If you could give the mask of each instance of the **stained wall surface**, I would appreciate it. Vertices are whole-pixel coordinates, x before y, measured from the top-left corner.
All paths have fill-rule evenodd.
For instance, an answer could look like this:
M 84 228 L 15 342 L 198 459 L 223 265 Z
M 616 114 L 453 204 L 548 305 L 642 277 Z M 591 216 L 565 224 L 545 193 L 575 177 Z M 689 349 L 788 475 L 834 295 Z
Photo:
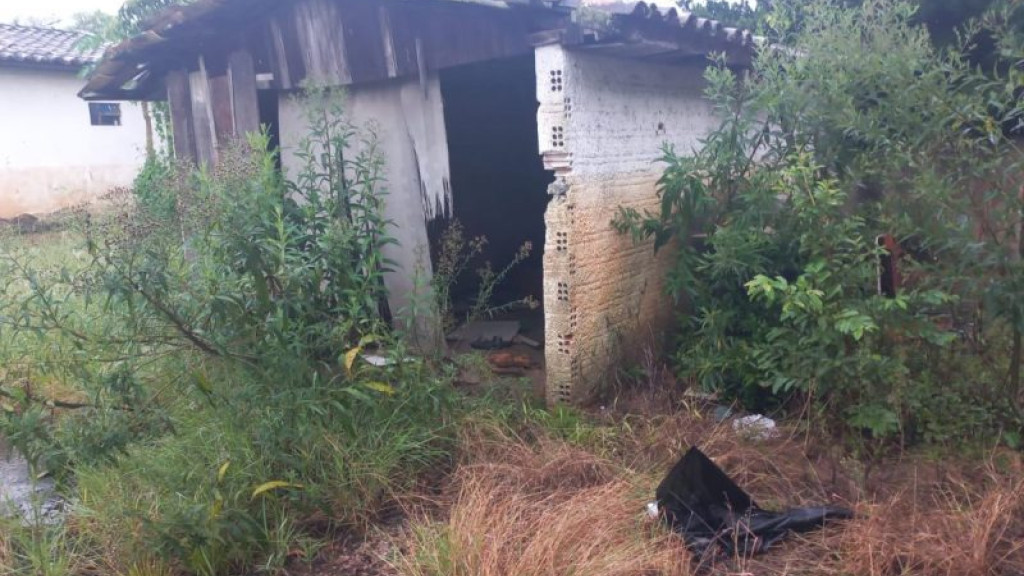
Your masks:
M 140 107 L 132 103 L 121 103 L 121 126 L 91 126 L 88 104 L 76 96 L 84 81 L 73 72 L 0 67 L 0 217 L 11 217 L 27 213 L 46 213 L 76 204 L 94 200 L 114 187 L 129 185 L 145 159 L 145 129 Z
M 549 187 L 552 197 L 546 215 L 547 236 L 544 263 L 545 346 L 548 399 L 551 403 L 586 400 L 600 386 L 614 378 L 615 370 L 658 342 L 674 318 L 675 308 L 664 287 L 665 275 L 673 255 L 669 248 L 655 255 L 652 242 L 637 245 L 609 225 L 620 206 L 657 210 L 657 182 L 664 168 L 657 163 L 663 145 L 670 142 L 679 153 L 694 149 L 715 124 L 710 104 L 703 97 L 703 65 L 669 66 L 589 54 L 553 45 L 537 48 L 539 146 L 547 168 L 556 172 L 556 182 Z
M 423 84 L 418 79 L 389 81 L 352 87 L 347 91 L 345 110 L 352 122 L 376 133 L 379 151 L 384 161 L 384 187 L 387 193 L 385 215 L 393 224 L 389 232 L 398 244 L 385 247 L 385 257 L 394 262 L 394 269 L 385 276 L 392 313 L 398 318 L 411 321 L 419 317 L 415 325 L 423 347 L 431 344 L 426 341 L 437 337 L 430 329 L 431 321 L 426 306 L 432 271 L 426 225 L 429 218 L 445 214 L 450 208 L 449 165 L 440 84 L 436 75 L 431 75 Z M 286 175 L 294 179 L 301 169 L 302 161 L 295 155 L 308 132 L 301 92 L 280 98 L 279 125 L 282 165 Z

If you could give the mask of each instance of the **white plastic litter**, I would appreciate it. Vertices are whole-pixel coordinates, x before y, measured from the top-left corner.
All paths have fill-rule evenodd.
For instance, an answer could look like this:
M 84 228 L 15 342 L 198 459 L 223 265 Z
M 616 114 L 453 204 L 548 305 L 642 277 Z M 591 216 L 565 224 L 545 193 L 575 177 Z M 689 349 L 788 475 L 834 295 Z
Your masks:
M 646 504 L 646 514 L 649 520 L 654 520 L 658 519 L 659 515 L 659 509 L 658 504 L 655 500 Z
M 762 415 L 751 415 L 739 418 L 733 421 L 733 428 L 736 433 L 749 439 L 756 440 L 765 440 L 777 438 L 780 433 L 774 420 Z
M 394 358 L 376 354 L 365 354 L 361 356 L 365 362 L 376 367 L 382 367 L 394 365 L 396 361 Z M 406 357 L 402 359 L 403 363 L 413 362 L 417 359 L 413 357 Z

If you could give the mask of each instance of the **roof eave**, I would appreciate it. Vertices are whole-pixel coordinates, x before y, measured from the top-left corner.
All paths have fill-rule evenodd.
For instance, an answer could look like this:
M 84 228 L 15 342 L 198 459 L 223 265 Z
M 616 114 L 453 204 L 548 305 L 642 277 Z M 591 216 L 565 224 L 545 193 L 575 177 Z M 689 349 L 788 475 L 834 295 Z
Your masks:
M 94 62 L 74 62 L 70 63 L 62 61 L 46 61 L 23 59 L 0 59 L 0 68 L 8 68 L 29 69 L 43 71 L 65 72 L 77 74 Z

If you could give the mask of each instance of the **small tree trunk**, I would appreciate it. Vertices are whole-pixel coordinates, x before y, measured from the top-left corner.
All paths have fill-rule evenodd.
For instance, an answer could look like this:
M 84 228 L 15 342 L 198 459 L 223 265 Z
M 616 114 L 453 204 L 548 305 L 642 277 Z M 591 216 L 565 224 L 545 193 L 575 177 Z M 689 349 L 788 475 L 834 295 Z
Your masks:
M 150 161 L 154 160 L 156 155 L 155 150 L 153 128 L 153 120 L 148 101 L 141 101 L 141 108 L 145 125 L 146 151 L 146 158 Z

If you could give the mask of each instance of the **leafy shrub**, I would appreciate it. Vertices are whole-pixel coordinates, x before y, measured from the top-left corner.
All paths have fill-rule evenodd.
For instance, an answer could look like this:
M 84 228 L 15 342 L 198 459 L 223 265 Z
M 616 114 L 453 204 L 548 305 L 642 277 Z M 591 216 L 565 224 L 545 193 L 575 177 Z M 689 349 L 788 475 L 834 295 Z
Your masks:
M 653 238 L 657 250 L 674 238 L 683 239 L 669 283 L 674 295 L 688 300 L 693 315 L 685 319 L 675 359 L 680 373 L 708 388 L 722 391 L 759 410 L 788 405 L 802 410 L 811 403 L 836 428 L 880 438 L 947 440 L 958 429 L 986 439 L 994 430 L 1019 428 L 1019 373 L 1020 341 L 1007 353 L 1005 334 L 1020 335 L 1020 317 L 1014 306 L 994 304 L 994 293 L 1019 301 L 1020 251 L 1013 232 L 1021 221 L 1018 175 L 1022 156 L 1004 130 L 1021 116 L 1014 97 L 1019 74 L 986 76 L 966 63 L 970 45 L 937 52 L 923 27 L 912 24 L 913 7 L 898 0 L 872 0 L 849 10 L 822 1 L 805 6 L 801 29 L 782 37 L 791 43 L 763 46 L 748 74 L 741 75 L 721 65 L 709 66 L 707 94 L 722 121 L 692 155 L 665 149 L 659 214 L 622 209 L 614 224 L 637 239 Z M 878 287 L 881 258 L 896 258 L 906 280 L 894 294 L 884 294 Z M 889 234 L 905 248 L 891 255 L 876 239 Z
M 222 152 L 216 169 L 200 172 L 152 167 L 139 183 L 151 188 L 123 194 L 121 209 L 83 224 L 88 252 L 79 266 L 57 270 L 35 267 L 29 255 L 12 253 L 4 260 L 9 274 L 3 319 L 10 355 L 29 367 L 34 379 L 55 382 L 45 397 L 24 382 L 7 377 L 0 390 L 22 403 L 11 407 L 3 426 L 14 444 L 41 466 L 63 477 L 76 476 L 80 502 L 77 537 L 101 554 L 113 573 L 151 562 L 154 557 L 188 573 L 217 574 L 262 565 L 270 571 L 281 567 L 308 517 L 315 528 L 362 525 L 429 466 L 447 455 L 450 390 L 443 375 L 413 356 L 387 326 L 383 277 L 389 266 L 381 251 L 390 241 L 384 207 L 383 163 L 373 132 L 346 119 L 340 94 L 312 87 L 308 92 L 310 137 L 297 152 L 304 165 L 292 182 L 280 176 L 265 134 Z M 34 339 L 52 347 L 52 362 L 41 362 L 25 344 Z M 384 360 L 373 365 L 359 358 L 372 351 Z M 75 400 L 54 405 L 51 399 L 58 392 Z

